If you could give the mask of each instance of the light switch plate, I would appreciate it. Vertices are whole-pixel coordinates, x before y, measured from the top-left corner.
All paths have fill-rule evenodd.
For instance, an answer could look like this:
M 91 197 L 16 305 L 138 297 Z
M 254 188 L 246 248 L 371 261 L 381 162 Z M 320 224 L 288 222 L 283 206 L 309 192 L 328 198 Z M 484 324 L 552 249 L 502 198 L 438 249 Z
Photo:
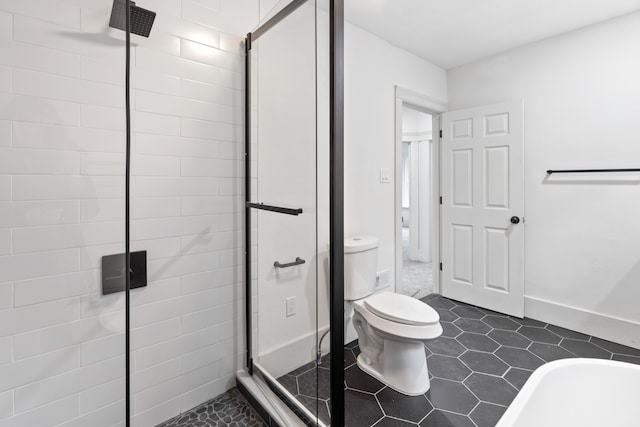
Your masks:
M 380 171 L 380 182 L 383 183 L 389 183 L 390 181 L 390 172 L 388 168 L 381 168 Z

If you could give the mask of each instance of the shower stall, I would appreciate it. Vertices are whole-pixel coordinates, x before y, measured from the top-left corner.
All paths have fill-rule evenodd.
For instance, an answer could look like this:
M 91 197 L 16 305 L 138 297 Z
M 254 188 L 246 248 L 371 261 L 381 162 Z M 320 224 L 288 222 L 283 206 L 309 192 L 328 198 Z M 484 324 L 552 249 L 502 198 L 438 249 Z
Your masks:
M 332 244 L 342 241 L 342 1 L 272 2 L 252 0 L 225 1 L 169 0 L 12 0 L 0 3 L 0 427 L 61 426 L 158 426 L 235 387 L 237 374 L 262 383 L 309 423 L 328 424 L 344 411 L 342 368 L 329 378 L 332 368 L 342 364 L 342 353 L 329 351 L 342 345 L 342 246 Z M 287 388 L 288 374 L 297 369 L 304 369 L 305 390 Z M 330 332 L 319 347 L 321 334 Z

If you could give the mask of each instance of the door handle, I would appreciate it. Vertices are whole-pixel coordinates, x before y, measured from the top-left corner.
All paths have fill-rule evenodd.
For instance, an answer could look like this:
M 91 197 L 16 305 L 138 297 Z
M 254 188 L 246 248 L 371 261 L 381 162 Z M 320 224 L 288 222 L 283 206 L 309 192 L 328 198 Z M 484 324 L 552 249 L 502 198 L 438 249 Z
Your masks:
M 295 266 L 303 264 L 306 262 L 305 260 L 300 258 L 301 257 L 296 257 L 296 260 L 292 262 L 283 264 L 277 261 L 274 262 L 274 267 L 277 268 L 286 268 Z
M 515 225 L 516 224 L 520 223 L 520 221 L 519 217 L 515 216 L 513 216 L 510 218 L 510 222 Z

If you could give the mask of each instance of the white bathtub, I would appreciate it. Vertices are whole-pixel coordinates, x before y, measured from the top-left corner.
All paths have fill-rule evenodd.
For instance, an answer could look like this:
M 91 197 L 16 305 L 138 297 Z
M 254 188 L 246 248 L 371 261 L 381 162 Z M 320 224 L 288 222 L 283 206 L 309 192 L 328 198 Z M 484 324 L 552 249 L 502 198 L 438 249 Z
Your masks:
M 498 423 L 495 427 L 640 427 L 640 366 L 627 363 L 595 359 L 565 359 L 545 364 L 533 373 Z

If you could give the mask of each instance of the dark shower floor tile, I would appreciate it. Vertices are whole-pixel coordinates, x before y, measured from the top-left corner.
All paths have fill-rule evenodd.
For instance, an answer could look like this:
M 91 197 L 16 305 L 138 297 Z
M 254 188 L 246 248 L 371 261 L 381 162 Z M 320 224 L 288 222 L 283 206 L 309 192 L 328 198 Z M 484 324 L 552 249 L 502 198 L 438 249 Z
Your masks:
M 355 362 L 359 351 L 357 340 L 345 345 L 344 356 L 346 386 L 346 425 L 350 427 L 393 426 L 452 427 L 494 427 L 497 422 L 534 370 L 549 361 L 565 358 L 596 357 L 640 364 L 640 351 L 552 325 L 530 319 L 517 319 L 488 310 L 477 308 L 435 295 L 429 295 L 421 300 L 437 309 L 445 326 L 444 335 L 425 344 L 425 355 L 431 378 L 431 389 L 422 396 L 406 396 L 393 390 L 362 371 Z M 316 365 L 312 362 L 281 377 L 280 382 L 314 412 L 320 407 L 320 419 L 328 425 L 330 402 L 328 391 L 328 355 L 324 355 L 316 378 Z M 316 396 L 316 382 L 320 385 L 320 396 Z
M 238 390 L 234 388 L 220 396 L 170 420 L 156 427 L 218 427 L 229 426 L 244 427 L 263 426 L 265 425 L 262 419 L 254 409 Z

